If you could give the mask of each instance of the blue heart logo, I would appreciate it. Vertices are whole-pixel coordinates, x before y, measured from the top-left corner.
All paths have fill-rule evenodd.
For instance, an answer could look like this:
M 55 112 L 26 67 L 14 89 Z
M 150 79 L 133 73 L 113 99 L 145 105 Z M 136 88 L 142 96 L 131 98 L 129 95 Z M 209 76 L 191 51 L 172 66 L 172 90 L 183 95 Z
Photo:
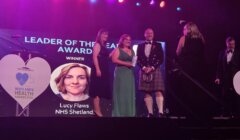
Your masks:
M 27 73 L 17 73 L 16 76 L 16 78 L 21 86 L 23 86 L 27 81 L 29 77 Z

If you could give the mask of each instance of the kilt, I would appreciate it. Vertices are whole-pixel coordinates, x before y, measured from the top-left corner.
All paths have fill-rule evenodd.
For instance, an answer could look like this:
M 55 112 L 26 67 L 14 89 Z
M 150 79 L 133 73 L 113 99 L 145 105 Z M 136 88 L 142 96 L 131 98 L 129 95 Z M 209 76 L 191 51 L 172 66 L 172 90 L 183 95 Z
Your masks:
M 152 74 L 153 78 L 151 82 L 145 82 L 143 79 L 143 73 L 142 75 L 143 71 L 141 69 L 139 72 L 139 84 L 138 89 L 145 92 L 149 92 L 164 91 L 165 89 L 162 73 L 160 69 L 161 68 L 157 68 L 156 70 L 152 72 Z

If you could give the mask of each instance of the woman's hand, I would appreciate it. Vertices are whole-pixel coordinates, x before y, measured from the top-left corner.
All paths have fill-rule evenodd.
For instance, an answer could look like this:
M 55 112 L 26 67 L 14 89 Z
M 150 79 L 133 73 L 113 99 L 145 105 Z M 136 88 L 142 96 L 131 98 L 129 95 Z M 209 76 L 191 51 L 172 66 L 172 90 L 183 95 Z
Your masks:
M 101 77 L 101 70 L 99 69 L 97 69 L 96 72 L 97 77 Z
M 133 66 L 132 62 L 127 62 L 127 65 L 129 68 L 133 67 Z

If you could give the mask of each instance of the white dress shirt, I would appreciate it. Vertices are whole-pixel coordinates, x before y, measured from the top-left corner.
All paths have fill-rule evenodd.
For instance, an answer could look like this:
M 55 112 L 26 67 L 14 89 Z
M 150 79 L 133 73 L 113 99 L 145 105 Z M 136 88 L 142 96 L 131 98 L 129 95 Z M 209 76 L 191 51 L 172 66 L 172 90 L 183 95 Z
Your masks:
M 233 55 L 234 49 L 231 49 L 231 52 L 229 49 L 227 52 L 227 62 L 228 64 L 231 60 Z
M 148 41 L 151 42 L 151 44 L 145 44 L 145 50 L 144 51 L 147 58 L 150 56 L 151 48 L 152 46 L 152 41 Z

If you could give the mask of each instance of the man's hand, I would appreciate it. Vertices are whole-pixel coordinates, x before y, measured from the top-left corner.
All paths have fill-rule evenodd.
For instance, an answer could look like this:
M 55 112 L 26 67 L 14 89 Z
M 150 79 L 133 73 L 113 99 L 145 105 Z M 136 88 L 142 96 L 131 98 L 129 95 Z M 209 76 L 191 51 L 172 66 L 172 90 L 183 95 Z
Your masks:
M 215 80 L 215 84 L 219 85 L 220 83 L 220 79 L 218 78 Z

